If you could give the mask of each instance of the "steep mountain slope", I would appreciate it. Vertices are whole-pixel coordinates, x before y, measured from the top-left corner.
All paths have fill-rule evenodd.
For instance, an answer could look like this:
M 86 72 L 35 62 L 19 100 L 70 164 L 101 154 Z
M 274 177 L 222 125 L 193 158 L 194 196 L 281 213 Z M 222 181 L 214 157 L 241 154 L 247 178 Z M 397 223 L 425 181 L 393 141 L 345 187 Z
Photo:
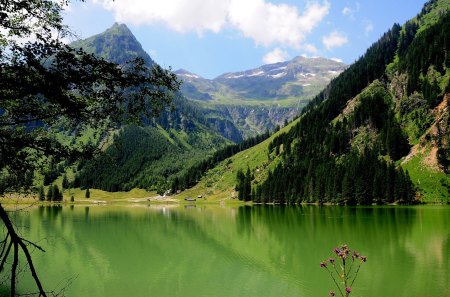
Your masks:
M 154 62 L 148 54 L 143 50 L 141 45 L 126 25 L 116 23 L 104 32 L 93 36 L 86 39 L 73 42 L 71 46 L 75 48 L 81 48 L 88 53 L 94 54 L 107 60 L 121 65 L 135 58 L 139 57 L 143 58 L 147 65 L 150 66 L 154 64 Z
M 156 119 L 148 120 L 145 127 L 127 126 L 103 138 L 90 139 L 104 145 L 105 154 L 95 160 L 78 165 L 78 170 L 71 180 L 73 187 L 96 188 L 110 191 L 127 190 L 137 187 L 152 190 L 162 190 L 167 189 L 167 178 L 208 155 L 220 147 L 232 143 L 219 134 L 218 131 L 234 140 L 241 141 L 242 137 L 232 123 L 224 121 L 218 123 L 212 123 L 204 117 L 202 108 L 193 102 L 189 101 L 179 94 L 173 101 L 173 109 L 169 108 Z M 125 25 L 114 24 L 111 28 L 100 34 L 71 44 L 74 47 L 80 47 L 108 60 L 121 64 L 137 57 L 143 58 L 149 68 L 155 63 L 143 49 L 140 44 Z
M 361 204 L 422 201 L 449 202 L 450 178 L 448 173 L 450 164 L 448 99 L 450 94 L 449 77 L 450 58 L 446 54 L 450 46 L 450 0 L 435 0 L 426 3 L 421 13 L 402 27 L 396 25 L 367 50 L 366 54 L 330 83 L 305 109 L 302 116 L 270 139 L 225 161 L 206 173 L 198 185 L 189 191 L 200 191 L 228 199 L 234 187 L 240 191 L 239 198 L 261 202 L 329 202 L 355 204 Z M 210 182 L 214 176 L 218 183 Z
M 183 82 L 181 89 L 182 93 L 189 99 L 199 101 L 203 107 L 210 111 L 205 117 L 216 119 L 220 118 L 234 122 L 244 137 L 253 136 L 263 132 L 267 129 L 271 130 L 296 116 L 303 107 L 322 89 L 328 84 L 330 80 L 345 69 L 346 65 L 329 59 L 296 57 L 290 61 L 266 65 L 246 71 L 224 74 L 212 80 L 206 79 L 196 74 L 183 70 L 179 70 L 175 72 Z
M 211 169 L 204 171 L 203 175 L 198 177 L 198 182 L 193 187 L 185 189 L 179 196 L 180 198 L 189 197 L 196 197 L 200 195 L 209 201 L 228 201 L 238 199 L 238 192 L 236 191 L 237 179 L 237 172 L 241 171 L 246 172 L 249 168 L 254 176 L 253 183 L 259 183 L 268 178 L 268 173 L 274 169 L 281 160 L 280 156 L 269 152 L 269 145 L 279 136 L 289 131 L 300 119 L 297 119 L 275 133 L 265 140 L 248 149 L 241 151 L 230 157 L 222 161 Z

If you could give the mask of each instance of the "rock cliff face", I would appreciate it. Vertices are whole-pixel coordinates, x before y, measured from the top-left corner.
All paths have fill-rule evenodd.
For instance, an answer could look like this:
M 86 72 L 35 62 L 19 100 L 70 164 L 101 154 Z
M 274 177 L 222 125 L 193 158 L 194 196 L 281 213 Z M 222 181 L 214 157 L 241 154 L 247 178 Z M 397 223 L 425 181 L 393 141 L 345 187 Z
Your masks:
M 422 165 L 435 171 L 440 171 L 448 174 L 449 170 L 448 161 L 449 155 L 448 151 L 450 142 L 450 119 L 449 106 L 450 94 L 446 94 L 440 104 L 432 111 L 433 123 L 425 134 L 420 137 L 419 143 L 412 147 L 410 154 L 405 158 L 404 163 L 408 162 L 415 157 L 421 155 L 422 159 Z
M 278 126 L 283 126 L 285 122 L 293 119 L 300 111 L 296 108 L 267 107 L 247 106 L 226 106 L 225 108 L 235 124 L 243 133 L 245 138 L 265 131 L 266 130 L 274 130 Z

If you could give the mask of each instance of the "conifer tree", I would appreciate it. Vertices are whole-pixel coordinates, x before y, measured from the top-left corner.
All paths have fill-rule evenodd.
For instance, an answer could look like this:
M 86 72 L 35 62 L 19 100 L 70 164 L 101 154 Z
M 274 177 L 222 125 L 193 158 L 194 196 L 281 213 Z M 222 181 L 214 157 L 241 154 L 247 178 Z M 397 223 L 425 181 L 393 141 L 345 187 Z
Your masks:
M 62 189 L 64 190 L 69 188 L 69 182 L 66 174 L 63 175 L 62 184 Z
M 240 168 L 237 172 L 237 178 L 236 191 L 238 191 L 238 199 L 240 200 L 244 200 L 245 196 L 245 183 L 246 177 L 242 170 Z
M 44 201 L 46 197 L 45 194 L 43 185 L 42 184 L 39 188 L 38 196 L 40 201 Z
M 61 191 L 60 191 L 58 186 L 55 183 L 53 186 L 52 197 L 52 201 L 56 201 L 57 202 L 62 201 L 63 197 L 63 195 Z
M 47 195 L 47 201 L 52 201 L 53 195 L 53 189 L 52 185 L 50 185 L 48 186 Z
M 251 184 L 252 178 L 251 174 L 250 169 L 251 168 L 247 167 L 247 171 L 245 175 L 244 182 L 244 195 L 243 199 L 246 201 L 250 201 L 251 199 Z

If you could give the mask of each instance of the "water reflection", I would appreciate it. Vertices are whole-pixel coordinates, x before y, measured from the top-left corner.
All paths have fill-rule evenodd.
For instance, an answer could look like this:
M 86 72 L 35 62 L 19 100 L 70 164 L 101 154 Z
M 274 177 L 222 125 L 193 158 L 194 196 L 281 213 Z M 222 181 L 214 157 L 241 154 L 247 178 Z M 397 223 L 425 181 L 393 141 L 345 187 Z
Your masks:
M 88 220 L 89 216 L 89 209 L 91 209 L 87 206 L 85 206 L 84 211 L 84 216 L 85 220 Z
M 38 208 L 37 212 L 40 218 L 43 219 L 53 220 L 57 218 L 61 213 L 63 209 L 63 206 L 59 205 L 45 205 L 47 206 L 40 205 Z
M 38 239 L 56 236 L 45 255 L 40 255 L 35 259 L 48 285 L 56 284 L 64 277 L 79 276 L 66 295 L 71 296 L 191 296 L 325 296 L 332 285 L 318 263 L 329 256 L 334 245 L 345 243 L 367 255 L 369 260 L 360 275 L 353 296 L 450 296 L 448 285 L 450 272 L 450 207 L 333 207 L 299 206 L 291 207 L 269 206 L 244 206 L 227 208 L 210 206 L 194 207 L 166 205 L 131 207 L 83 206 L 44 206 L 16 217 L 17 223 L 30 226 L 27 236 Z

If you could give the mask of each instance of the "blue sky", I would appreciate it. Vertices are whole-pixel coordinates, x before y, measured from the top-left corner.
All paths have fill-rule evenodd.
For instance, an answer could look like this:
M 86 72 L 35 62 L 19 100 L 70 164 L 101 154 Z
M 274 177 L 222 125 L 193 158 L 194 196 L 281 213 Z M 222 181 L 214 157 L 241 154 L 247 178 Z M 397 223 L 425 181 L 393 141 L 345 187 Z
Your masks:
M 412 0 L 378 1 L 370 0 L 351 1 L 315 0 L 124 0 L 89 0 L 85 2 L 73 1 L 65 12 L 65 22 L 81 39 L 104 31 L 116 21 L 127 25 L 153 59 L 165 68 L 171 66 L 173 70 L 182 68 L 208 78 L 213 78 L 227 72 L 234 72 L 254 68 L 263 64 L 291 59 L 298 55 L 317 56 L 339 59 L 345 63 L 350 64 L 363 54 L 365 50 L 396 22 L 402 24 L 419 13 L 425 1 Z

